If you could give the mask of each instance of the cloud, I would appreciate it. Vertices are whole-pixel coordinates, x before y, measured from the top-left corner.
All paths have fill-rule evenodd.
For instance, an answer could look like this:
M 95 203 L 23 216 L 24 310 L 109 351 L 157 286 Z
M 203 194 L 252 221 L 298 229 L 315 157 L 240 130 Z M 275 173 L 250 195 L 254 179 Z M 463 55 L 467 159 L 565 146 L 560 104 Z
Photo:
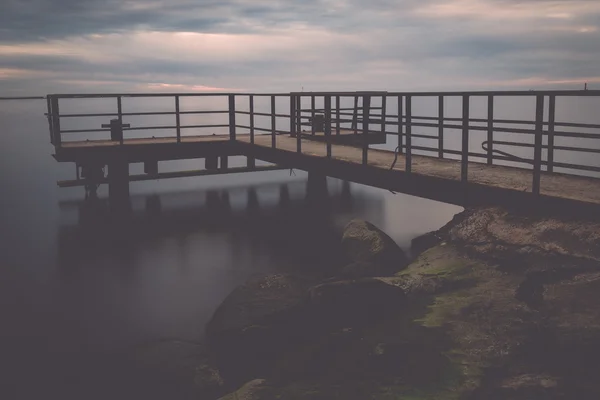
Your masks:
M 34 0 L 4 0 L 0 23 L 0 91 L 20 94 L 38 94 L 40 90 L 62 92 L 71 90 L 88 91 L 161 90 L 166 87 L 175 90 L 204 90 L 208 88 L 243 88 L 256 91 L 323 90 L 385 89 L 390 90 L 433 90 L 533 86 L 572 87 L 582 81 L 597 82 L 600 59 L 600 2 L 589 0 L 560 1 L 556 0 L 374 0 L 367 4 L 358 0 L 219 0 L 200 1 Z

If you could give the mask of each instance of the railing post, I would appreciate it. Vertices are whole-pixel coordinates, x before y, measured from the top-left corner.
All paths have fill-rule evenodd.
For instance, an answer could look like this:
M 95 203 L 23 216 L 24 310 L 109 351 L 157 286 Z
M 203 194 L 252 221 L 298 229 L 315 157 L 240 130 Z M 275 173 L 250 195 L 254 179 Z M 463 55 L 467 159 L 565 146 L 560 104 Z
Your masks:
M 296 114 L 297 120 L 296 118 L 297 127 L 296 132 L 297 148 L 297 152 L 300 153 L 302 152 L 301 147 L 302 124 L 302 96 L 297 94 L 295 103 L 296 109 Z
M 315 95 L 312 95 L 311 98 L 311 134 L 314 135 L 316 134 L 316 126 L 314 122 L 315 120 L 315 112 L 316 114 L 315 107 Z
M 540 195 L 541 166 L 542 143 L 543 133 L 544 100 L 544 95 L 536 95 L 536 105 L 535 140 L 534 155 L 533 176 L 532 191 L 535 196 Z
M 276 110 L 275 97 L 273 94 L 271 97 L 271 136 L 272 147 L 276 149 L 276 115 L 275 117 Z
M 411 138 L 412 128 L 411 124 L 412 114 L 412 96 L 407 94 L 406 99 L 406 141 L 405 145 L 406 151 L 405 160 L 406 164 L 405 165 L 405 169 L 407 173 L 411 173 L 412 163 L 412 153 L 411 146 L 412 148 Z
M 290 127 L 290 136 L 293 137 L 294 135 L 296 126 L 295 125 L 295 112 L 294 103 L 295 97 L 290 92 L 290 100 L 289 98 L 290 104 L 290 119 L 289 123 Z
M 398 153 L 402 154 L 403 152 L 403 135 L 404 129 L 403 106 L 403 96 L 399 94 L 398 99 L 398 143 L 397 145 L 398 149 Z
M 340 131 L 340 107 L 340 99 L 341 99 L 340 95 L 337 95 L 336 98 L 336 133 L 338 136 L 341 132 Z
M 229 130 L 230 140 L 236 140 L 236 123 L 235 100 L 235 95 L 231 94 L 229 96 L 228 94 L 229 104 Z
M 386 138 L 386 111 L 387 95 L 383 94 L 382 97 L 381 121 L 381 132 L 384 138 Z
M 469 119 L 470 121 L 469 112 L 470 103 L 469 95 L 463 95 L 462 104 L 462 149 L 461 153 L 462 157 L 461 162 L 461 182 L 466 183 L 468 182 L 468 170 L 469 136 Z
M 438 127 L 438 158 L 443 159 L 444 155 L 444 96 L 440 95 L 438 98 L 438 122 L 439 126 Z
M 354 134 L 358 134 L 358 107 L 359 99 L 358 95 L 354 95 L 354 109 L 352 123 L 351 129 L 354 130 Z
M 363 97 L 363 142 L 362 163 L 367 166 L 368 160 L 368 134 L 369 130 L 370 102 L 370 97 L 368 94 L 364 94 Z
M 175 98 L 176 126 L 177 143 L 181 143 L 181 137 L 180 116 L 180 98 L 176 94 Z
M 254 96 L 250 94 L 249 99 L 249 110 L 250 116 L 249 114 L 250 120 L 249 122 L 250 126 L 250 140 L 251 144 L 254 144 L 255 139 L 254 118 Z
M 50 137 L 50 143 L 54 145 L 54 136 L 52 118 L 52 117 L 51 96 L 49 94 L 46 98 L 47 102 L 47 118 L 49 127 Z
M 547 160 L 547 172 L 553 172 L 554 152 L 554 140 L 555 118 L 555 108 L 556 96 L 551 94 L 549 98 L 548 131 L 548 137 Z
M 487 155 L 487 164 L 492 166 L 493 162 L 493 151 L 494 117 L 494 99 L 493 95 L 488 95 L 488 109 L 487 113 L 488 117 L 488 123 L 487 121 L 488 126 L 487 139 L 488 144 Z
M 325 95 L 324 100 L 325 112 L 325 116 L 324 135 L 326 140 L 326 144 L 327 158 L 331 158 L 332 154 L 331 135 L 331 95 Z
M 56 96 L 52 96 L 51 100 L 52 118 L 52 129 L 54 137 L 54 145 L 60 147 L 62 142 L 60 123 L 59 100 Z
M 120 124 L 122 128 L 123 126 L 122 115 L 122 101 L 121 96 L 118 96 L 117 99 L 117 109 L 119 125 Z M 122 146 L 124 141 L 122 129 L 121 127 L 120 143 Z

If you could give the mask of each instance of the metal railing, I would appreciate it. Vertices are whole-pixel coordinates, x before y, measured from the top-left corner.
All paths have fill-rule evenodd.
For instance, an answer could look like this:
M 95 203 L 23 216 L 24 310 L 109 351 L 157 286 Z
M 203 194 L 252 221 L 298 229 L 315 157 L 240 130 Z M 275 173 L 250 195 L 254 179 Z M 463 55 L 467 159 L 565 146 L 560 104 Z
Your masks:
M 116 117 L 121 125 L 125 116 L 175 115 L 175 125 L 124 128 L 123 131 L 163 129 L 173 130 L 177 143 L 181 142 L 182 130 L 200 128 L 228 128 L 229 139 L 234 141 L 242 130 L 247 131 L 253 145 L 257 134 L 271 135 L 271 147 L 277 148 L 277 135 L 290 135 L 296 137 L 296 151 L 302 154 L 302 141 L 306 134 L 302 127 L 311 126 L 310 136 L 316 134 L 313 122 L 318 114 L 323 116 L 327 159 L 332 157 L 332 132 L 338 135 L 345 129 L 362 137 L 362 163 L 367 165 L 369 152 L 368 135 L 392 135 L 398 138 L 397 152 L 405 156 L 405 173 L 412 173 L 413 155 L 428 153 L 440 159 L 459 155 L 461 166 L 461 181 L 467 182 L 470 159 L 480 160 L 492 166 L 497 161 L 523 163 L 532 167 L 532 193 L 539 194 L 542 165 L 548 173 L 560 168 L 600 173 L 600 167 L 577 163 L 556 162 L 555 151 L 565 151 L 600 155 L 600 148 L 556 144 L 555 138 L 600 139 L 600 124 L 556 121 L 557 98 L 570 97 L 600 97 L 600 91 L 579 90 L 575 91 L 492 91 L 470 92 L 303 92 L 281 93 L 170 93 L 132 94 L 47 95 L 47 114 L 52 144 L 61 148 L 63 136 L 75 133 L 89 133 L 106 132 L 108 129 L 61 129 L 61 118 Z M 495 100 L 504 97 L 534 98 L 535 102 L 535 113 L 530 120 L 495 118 Z M 60 114 L 59 101 L 66 99 L 91 99 L 111 98 L 116 101 L 117 113 Z M 173 97 L 173 111 L 149 112 L 125 112 L 122 106 L 122 98 Z M 228 109 L 181 111 L 179 100 L 184 97 L 227 97 Z M 181 116 L 187 114 L 228 114 L 227 124 L 181 125 Z M 413 115 L 414 98 L 428 98 L 437 99 L 437 115 Z M 483 98 L 487 103 L 487 118 L 470 118 L 470 105 L 473 98 Z M 444 107 L 446 98 L 459 98 L 462 106 L 461 117 L 449 117 Z M 460 150 L 450 149 L 443 146 L 447 130 L 460 130 Z M 483 153 L 470 151 L 470 132 L 486 132 L 486 139 L 482 144 Z M 505 149 L 508 147 L 533 149 L 533 158 L 516 156 Z M 508 133 L 533 138 L 533 143 L 499 139 L 499 135 Z M 269 99 L 268 110 L 257 110 L 254 103 L 257 98 Z M 277 118 L 289 121 L 289 129 L 277 129 Z M 277 98 L 284 98 L 288 106 L 285 111 L 277 109 Z M 268 126 L 257 126 L 256 117 L 270 118 Z M 435 144 L 428 146 L 412 143 L 416 139 L 432 140 Z M 436 134 L 425 134 L 413 131 L 420 128 L 436 129 Z M 240 123 L 236 116 L 248 116 L 248 125 Z M 597 132 L 572 132 L 564 128 L 578 128 Z M 387 106 L 393 98 L 398 106 L 393 111 Z M 372 107 L 372 101 L 379 99 L 382 105 Z M 303 100 L 310 100 L 310 107 L 305 107 Z M 248 105 L 247 110 L 239 107 L 243 103 Z M 377 130 L 370 129 L 373 124 L 379 125 Z M 353 101 L 353 107 L 342 104 Z M 317 108 L 317 100 L 324 105 Z M 541 157 L 544 150 L 547 158 Z

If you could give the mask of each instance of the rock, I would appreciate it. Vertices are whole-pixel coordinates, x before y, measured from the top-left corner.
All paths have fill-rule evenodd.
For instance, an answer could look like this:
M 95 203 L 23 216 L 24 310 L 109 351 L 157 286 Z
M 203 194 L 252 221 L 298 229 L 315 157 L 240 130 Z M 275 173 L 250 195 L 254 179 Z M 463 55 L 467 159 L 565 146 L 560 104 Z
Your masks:
M 344 230 L 342 240 L 342 246 L 348 259 L 355 262 L 362 262 L 371 263 L 387 271 L 390 275 L 405 268 L 408 264 L 408 259 L 403 251 L 388 235 L 372 224 L 366 221 L 356 219 L 349 222 Z
M 309 289 L 310 303 L 316 317 L 321 317 L 320 323 L 341 323 L 347 325 L 366 323 L 391 312 L 404 305 L 406 296 L 401 288 L 382 279 L 374 278 L 364 278 L 362 279 L 341 281 L 317 285 Z
M 265 379 L 255 379 L 245 384 L 237 390 L 225 396 L 220 398 L 219 400 L 258 400 L 265 399 L 265 394 L 270 390 L 266 383 Z
M 436 232 L 430 232 L 416 238 L 411 241 L 411 252 L 413 257 L 414 257 L 442 242 L 443 240 L 440 235 Z
M 207 340 L 220 369 L 229 380 L 243 381 L 260 376 L 268 371 L 272 363 L 284 350 L 295 342 L 303 339 L 306 299 L 306 289 L 308 285 L 303 281 L 288 275 L 277 274 L 252 279 L 232 292 L 218 308 L 207 326 Z
M 389 271 L 386 271 L 385 268 L 378 267 L 378 266 L 370 262 L 357 261 L 350 264 L 343 268 L 341 272 L 338 275 L 339 278 L 346 279 L 354 279 L 368 277 L 373 277 L 387 275 Z
M 160 389 L 167 391 L 174 390 L 208 398 L 217 396 L 223 392 L 224 383 L 218 369 L 210 363 L 204 346 L 198 344 L 174 340 L 165 340 L 137 348 L 132 357 L 132 362 L 135 370 L 140 374 L 139 378 L 147 386 L 156 386 L 156 390 Z

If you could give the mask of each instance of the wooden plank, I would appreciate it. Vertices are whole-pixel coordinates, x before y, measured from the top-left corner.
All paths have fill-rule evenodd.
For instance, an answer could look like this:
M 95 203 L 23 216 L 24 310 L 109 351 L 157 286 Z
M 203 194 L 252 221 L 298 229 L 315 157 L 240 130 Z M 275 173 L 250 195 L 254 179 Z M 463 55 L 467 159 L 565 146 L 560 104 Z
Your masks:
M 542 140 L 543 138 L 543 127 L 544 105 L 544 95 L 536 95 L 536 129 L 534 153 L 532 193 L 536 196 L 540 194 L 541 168 Z

